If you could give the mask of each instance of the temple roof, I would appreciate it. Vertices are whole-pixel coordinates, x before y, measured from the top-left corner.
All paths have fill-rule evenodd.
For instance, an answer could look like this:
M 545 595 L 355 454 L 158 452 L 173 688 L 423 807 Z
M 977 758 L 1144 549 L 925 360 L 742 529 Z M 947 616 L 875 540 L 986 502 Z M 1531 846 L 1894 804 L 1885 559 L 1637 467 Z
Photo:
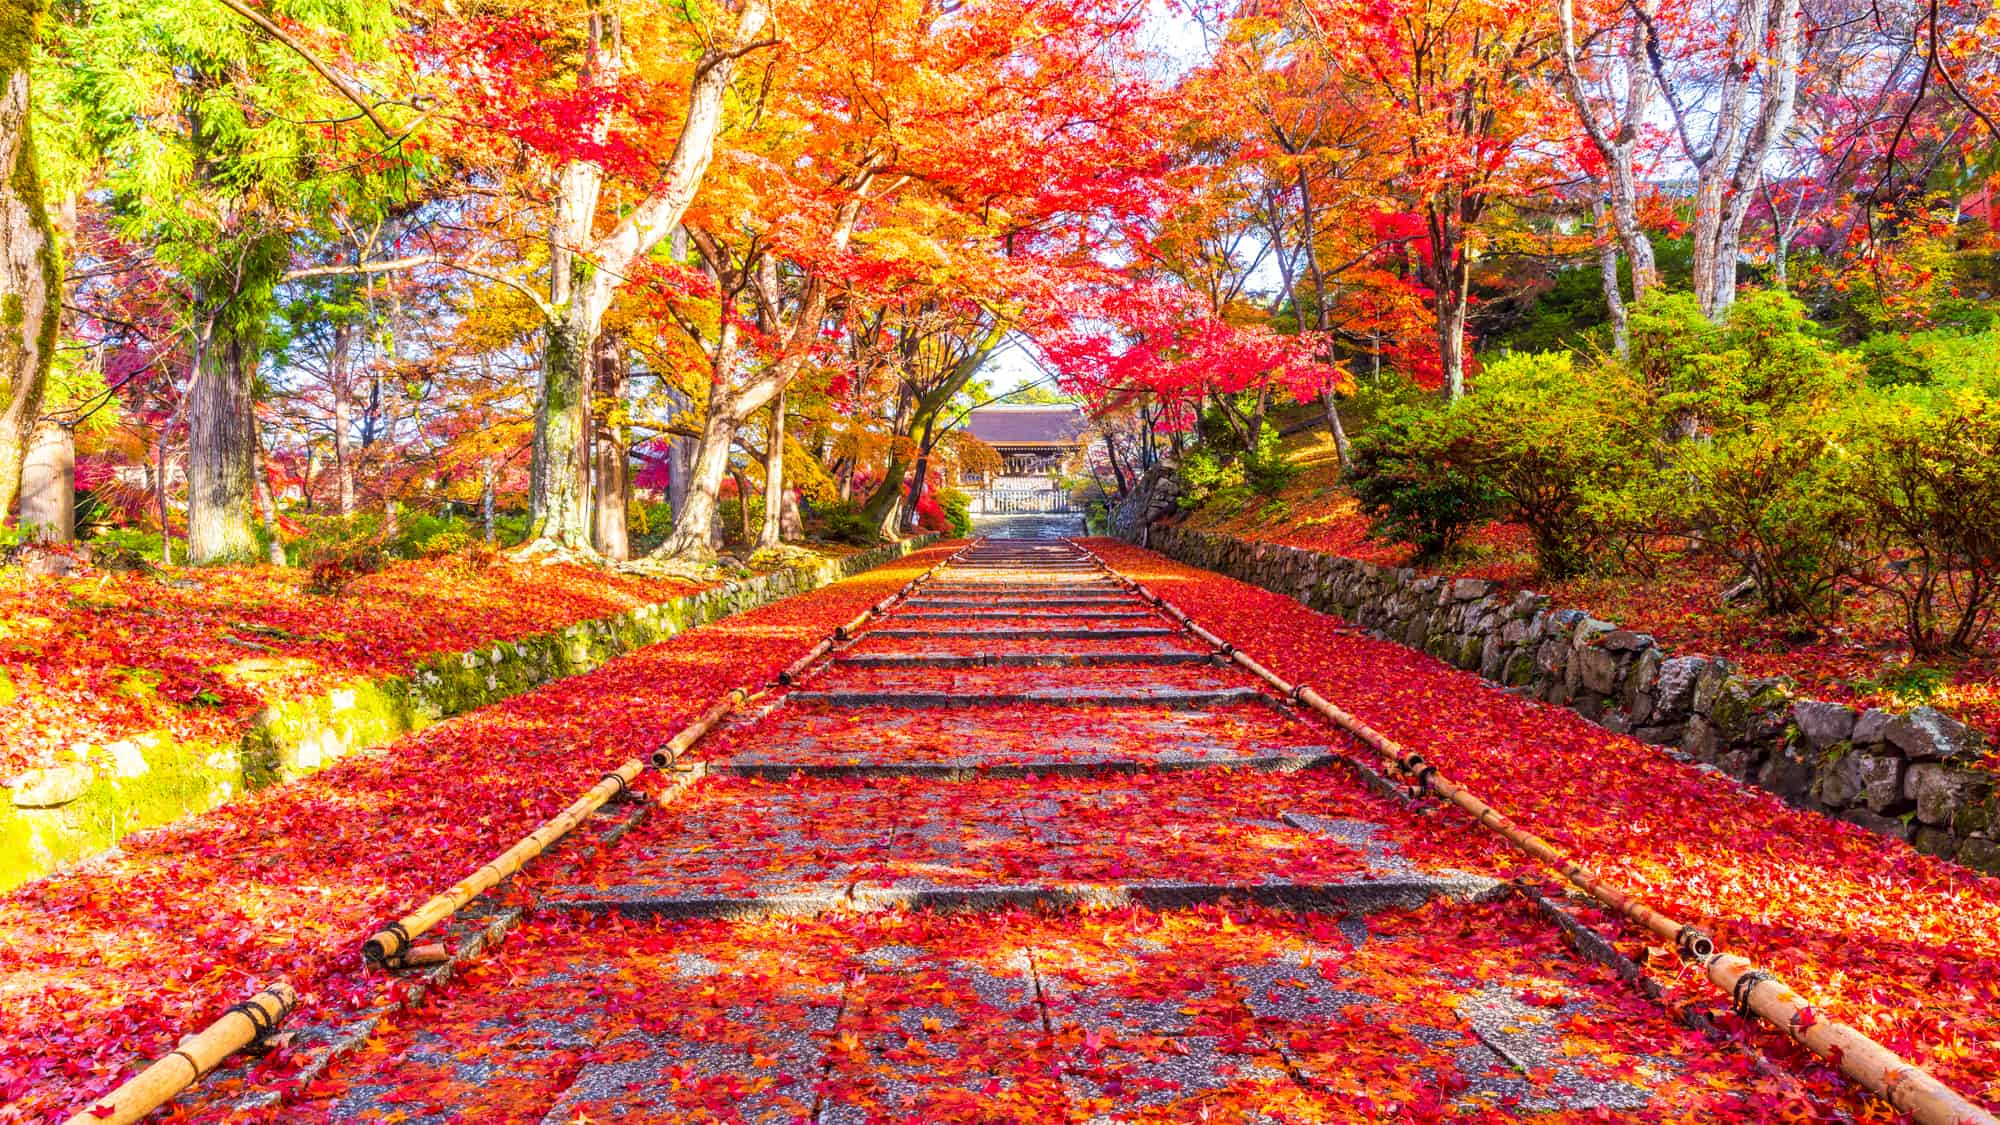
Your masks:
M 968 413 L 967 426 L 972 435 L 990 445 L 1001 446 L 1030 445 L 1076 445 L 1087 428 L 1087 422 L 1081 410 L 1073 405 L 1023 405 L 997 404 L 976 408 Z

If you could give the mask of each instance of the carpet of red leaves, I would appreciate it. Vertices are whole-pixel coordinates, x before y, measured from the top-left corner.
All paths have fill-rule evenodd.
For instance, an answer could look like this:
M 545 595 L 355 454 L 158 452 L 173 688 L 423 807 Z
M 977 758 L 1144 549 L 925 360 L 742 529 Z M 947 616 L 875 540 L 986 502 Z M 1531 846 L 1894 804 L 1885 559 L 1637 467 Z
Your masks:
M 1527 529 L 1515 524 L 1490 523 L 1473 530 L 1439 572 L 1497 582 L 1510 589 L 1531 589 L 1550 596 L 1557 607 L 1581 609 L 1632 630 L 1650 633 L 1672 652 L 1726 658 L 1751 677 L 1790 676 L 1805 697 L 1899 710 L 1923 702 L 2000 737 L 2000 629 L 1988 635 L 1976 654 L 1926 657 L 1916 663 L 1941 675 L 1943 685 L 1915 696 L 1904 685 L 1914 660 L 1902 640 L 1898 607 L 1886 593 L 1856 588 L 1847 592 L 1837 620 L 1824 627 L 1769 617 L 1753 606 L 1723 607 L 1719 594 L 1738 577 L 1738 571 L 1719 555 L 1660 547 L 1648 573 L 1620 570 L 1550 582 L 1538 574 Z M 1204 508 L 1187 515 L 1185 526 L 1393 566 L 1412 566 L 1413 547 L 1370 537 L 1371 522 L 1341 484 L 1329 441 L 1318 434 L 1294 441 L 1293 459 L 1301 471 L 1282 496 L 1282 508 L 1253 504 L 1234 511 Z
M 367 1005 L 381 978 L 358 971 L 361 943 L 379 922 L 429 898 L 569 803 L 613 765 L 650 751 L 732 686 L 764 682 L 839 625 L 943 558 L 953 548 L 935 547 L 840 583 L 704 627 L 576 676 L 429 728 L 376 753 L 349 757 L 306 779 L 267 790 L 194 818 L 125 838 L 119 851 L 80 870 L 40 880 L 0 899 L 0 1122 L 56 1120 L 112 1086 L 262 983 L 283 977 L 300 990 L 309 1020 Z M 403 625 L 391 636 L 462 648 L 471 624 L 454 634 L 437 626 Z M 538 587 L 562 585 L 542 572 L 529 572 Z M 639 586 L 629 595 L 649 598 L 657 587 Z
M 1272 1122 L 1461 1122 L 1811 1122 L 1871 1114 L 1850 1092 L 1754 1073 L 1749 1058 L 1672 1024 L 1603 969 L 1574 959 L 1554 931 L 1514 902 L 1381 911 L 1357 922 L 1253 907 L 1165 912 L 1113 907 L 1053 914 L 1018 910 L 967 916 L 918 912 L 726 921 L 542 920 L 511 937 L 506 956 L 479 963 L 435 997 L 422 1017 L 377 1039 L 288 1108 L 298 1122 L 435 1117 L 441 1107 L 482 1122 L 665 1120 L 692 1122 Z M 1538 1081 L 1642 1084 L 1653 1097 L 1643 1111 L 1553 1110 L 1523 1107 L 1511 1069 L 1465 1070 L 1465 1058 L 1489 1058 L 1463 1020 L 1464 1004 L 1510 996 L 1562 1046 Z
M 1826 1004 L 1832 1012 L 1976 1099 L 2000 1105 L 2000 962 L 1993 953 L 2000 930 L 2000 880 L 1983 877 L 1849 825 L 1791 809 L 1774 797 L 1674 761 L 1654 747 L 1605 731 L 1566 710 L 1519 699 L 1423 654 L 1360 634 L 1287 598 L 1110 540 L 1091 540 L 1089 547 L 1285 678 L 1311 685 L 1331 700 L 1428 759 L 1523 824 L 1670 913 L 1710 927 L 1723 946 L 1760 962 Z M 1684 995 L 1708 999 L 1707 983 L 1693 976 L 1677 985 Z
M 615 574 L 578 565 L 474 564 L 462 556 L 401 562 L 353 582 L 338 597 L 309 593 L 306 573 L 295 568 L 251 567 L 178 570 L 168 578 L 87 571 L 58 579 L 13 578 L 0 583 L 0 670 L 16 695 L 0 712 L 0 778 L 55 760 L 80 743 L 99 745 L 155 729 L 182 739 L 228 739 L 270 697 L 309 695 L 358 678 L 405 674 L 427 658 L 560 628 L 700 590 L 692 581 Z

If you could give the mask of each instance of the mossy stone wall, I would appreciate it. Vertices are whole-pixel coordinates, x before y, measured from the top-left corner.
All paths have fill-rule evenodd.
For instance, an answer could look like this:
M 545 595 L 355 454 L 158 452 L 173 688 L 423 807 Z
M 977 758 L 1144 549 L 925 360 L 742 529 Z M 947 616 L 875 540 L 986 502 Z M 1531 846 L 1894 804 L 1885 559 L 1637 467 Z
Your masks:
M 181 742 L 161 733 L 142 734 L 98 749 L 86 761 L 30 771 L 10 791 L 11 800 L 0 808 L 0 891 L 107 848 L 131 832 L 198 814 L 244 793 L 309 774 L 349 754 L 381 746 L 445 717 L 465 713 L 549 682 L 593 670 L 613 659 L 695 627 L 860 573 L 901 557 L 936 539 L 928 535 L 811 567 L 785 569 L 546 633 L 429 659 L 406 676 L 359 679 L 315 696 L 271 701 L 234 743 Z
M 1928 707 L 1900 714 L 1802 698 L 1789 680 L 1742 677 L 1726 660 L 1671 654 L 1652 637 L 1573 609 L 1553 608 L 1548 597 L 1525 591 L 1505 596 L 1488 581 L 1433 576 L 1335 555 L 1206 532 L 1142 523 L 1124 528 L 1124 537 L 1189 565 L 1215 571 L 1287 596 L 1529 697 L 1564 706 L 1608 729 L 1666 748 L 1670 754 L 1774 793 L 1788 803 L 1909 842 L 1920 851 L 2000 875 L 2000 787 L 1986 764 L 1983 735 Z

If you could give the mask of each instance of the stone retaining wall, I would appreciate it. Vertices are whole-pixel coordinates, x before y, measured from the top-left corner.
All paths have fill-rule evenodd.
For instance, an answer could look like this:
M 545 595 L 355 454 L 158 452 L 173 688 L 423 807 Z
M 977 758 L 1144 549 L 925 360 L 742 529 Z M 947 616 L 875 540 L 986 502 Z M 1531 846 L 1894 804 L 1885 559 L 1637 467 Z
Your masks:
M 15 781 L 0 812 L 0 891 L 46 874 L 59 865 L 110 847 L 128 833 L 206 811 L 240 794 L 312 773 L 345 755 L 383 745 L 445 717 L 470 711 L 558 679 L 588 672 L 616 657 L 710 622 L 848 577 L 901 557 L 937 538 L 927 536 L 873 549 L 815 567 L 782 570 L 549 632 L 428 660 L 407 676 L 356 680 L 315 697 L 270 702 L 234 743 L 180 742 L 163 733 L 143 734 L 89 751 L 78 763 L 28 771 Z
M 1531 591 L 1503 597 L 1490 582 L 1425 575 L 1340 556 L 1133 521 L 1122 536 L 1179 560 L 1273 590 L 1527 696 L 1567 707 L 1593 721 L 1772 792 L 1791 804 L 1848 821 L 1984 872 L 2000 874 L 2000 802 L 1993 773 L 1976 766 L 1983 754 L 1983 737 L 1932 708 L 1919 707 L 1903 715 L 1796 697 L 1788 680 L 1741 677 L 1725 660 L 1666 652 L 1650 635 L 1551 604 Z

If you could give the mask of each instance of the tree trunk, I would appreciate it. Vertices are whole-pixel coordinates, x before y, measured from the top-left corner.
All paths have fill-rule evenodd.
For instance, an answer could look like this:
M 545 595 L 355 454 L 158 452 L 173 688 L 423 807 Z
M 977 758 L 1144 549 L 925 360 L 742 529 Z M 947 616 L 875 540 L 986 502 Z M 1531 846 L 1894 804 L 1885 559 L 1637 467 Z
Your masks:
M 1800 0 L 1737 0 L 1713 111 L 1713 133 L 1704 152 L 1688 154 L 1698 169 L 1692 227 L 1693 292 L 1702 311 L 1712 319 L 1720 321 L 1734 301 L 1742 224 L 1759 185 L 1770 149 L 1790 125 L 1795 107 L 1801 53 Z M 1676 106 L 1677 123 L 1685 148 L 1691 135 L 1685 112 Z M 1757 100 L 1753 114 L 1750 99 L 1753 73 L 1757 78 Z
M 254 557 L 256 545 L 251 520 L 254 433 L 250 381 L 257 362 L 253 352 L 213 320 L 204 329 L 194 348 L 198 371 L 193 379 L 188 406 L 189 561 L 195 565 L 246 560 Z
M 918 530 L 920 518 L 919 507 L 927 486 L 929 451 L 927 436 L 925 445 L 921 446 L 918 456 L 912 467 L 909 487 L 905 494 L 903 524 L 908 531 Z
M 714 557 L 715 520 L 721 483 L 727 472 L 738 423 L 734 399 L 727 391 L 727 381 L 734 362 L 737 328 L 734 319 L 725 316 L 712 356 L 710 396 L 704 416 L 703 433 L 696 446 L 682 490 L 681 504 L 676 507 L 673 529 L 654 555 L 701 560 Z
M 1337 406 L 1337 393 L 1329 387 L 1322 390 L 1321 396 L 1324 414 L 1329 433 L 1335 443 L 1338 463 L 1343 470 L 1351 465 L 1351 445 Z
M 1462 397 L 1465 391 L 1465 335 L 1469 297 L 1469 265 L 1462 258 L 1462 247 L 1445 252 L 1454 254 L 1452 264 L 1444 270 L 1444 283 L 1436 290 L 1435 307 L 1441 370 L 1447 398 L 1454 401 Z
M 786 395 L 782 392 L 772 401 L 767 429 L 767 447 L 765 461 L 764 507 L 762 525 L 755 543 L 756 548 L 777 546 L 782 540 L 785 490 L 784 483 L 784 456 Z
M 879 537 L 886 538 L 892 537 L 899 523 L 910 466 L 909 462 L 892 452 L 884 471 L 884 477 L 864 503 L 861 514 L 877 531 Z
M 489 547 L 494 545 L 496 536 L 495 521 L 496 481 L 497 475 L 494 457 L 488 456 L 482 459 L 482 513 L 484 540 Z
M 586 457 L 586 414 L 596 317 L 589 316 L 583 302 L 576 302 L 561 322 L 550 326 L 546 335 L 531 457 L 529 541 L 549 541 L 567 549 L 583 549 L 590 544 L 590 510 Z
M 267 559 L 271 565 L 281 567 L 286 565 L 286 556 L 279 534 L 275 499 L 269 477 L 269 461 L 260 435 L 256 433 L 253 415 L 252 432 L 255 443 L 253 469 L 255 499 L 260 519 L 267 538 Z
M 711 408 L 689 472 L 681 510 L 677 512 L 673 531 L 655 554 L 705 560 L 714 556 L 715 517 L 718 509 L 721 482 L 728 473 L 730 450 L 737 424 L 727 412 Z
M 739 513 L 739 541 L 747 547 L 752 541 L 753 536 L 748 503 L 749 496 L 748 481 L 741 468 L 732 464 L 728 472 L 736 487 Z
M 1633 23 L 1623 63 L 1625 90 L 1623 112 L 1608 123 L 1600 119 L 1582 83 L 1582 66 L 1578 53 L 1573 0 L 1561 0 L 1558 7 L 1565 90 L 1606 167 L 1604 178 L 1616 238 L 1631 268 L 1633 301 L 1638 303 L 1658 282 L 1656 260 L 1651 243 L 1639 223 L 1634 152 L 1641 123 L 1648 118 L 1656 88 L 1647 53 L 1651 21 L 1658 7 L 1658 0 L 1636 0 L 1635 9 L 1639 17 Z
M 1116 442 L 1109 428 L 1102 434 L 1108 462 L 1114 474 L 1114 481 L 1121 499 L 1131 491 L 1126 472 L 1119 459 Z
M 1605 229 L 1605 207 L 1600 203 L 1593 208 L 1599 228 L 1599 260 L 1602 287 L 1607 303 L 1609 319 L 1612 328 L 1615 354 L 1622 358 L 1629 354 L 1629 337 L 1627 308 L 1622 296 L 1618 272 L 1618 244 Z
M 36 540 L 49 543 L 69 543 L 75 541 L 75 456 L 72 430 L 58 422 L 45 419 L 36 427 L 23 465 L 18 525 Z
M 629 470 L 628 436 L 623 413 L 629 370 L 628 357 L 621 339 L 609 335 L 599 338 L 597 350 L 595 399 L 599 406 L 593 411 L 594 495 L 593 547 L 601 554 L 616 561 L 629 558 L 628 524 Z
M 348 364 L 353 330 L 351 324 L 341 323 L 334 326 L 334 344 L 330 363 L 332 379 L 334 446 L 337 486 L 337 514 L 345 518 L 354 514 L 356 499 L 356 472 L 352 433 L 353 417 L 353 393 Z
M 23 462 L 32 433 L 37 425 L 59 317 L 60 282 L 54 236 L 42 197 L 29 123 L 31 110 L 29 71 L 42 5 L 41 0 L 0 0 L 0 18 L 8 29 L 0 51 L 0 175 L 0 521 L 4 521 L 20 487 Z

